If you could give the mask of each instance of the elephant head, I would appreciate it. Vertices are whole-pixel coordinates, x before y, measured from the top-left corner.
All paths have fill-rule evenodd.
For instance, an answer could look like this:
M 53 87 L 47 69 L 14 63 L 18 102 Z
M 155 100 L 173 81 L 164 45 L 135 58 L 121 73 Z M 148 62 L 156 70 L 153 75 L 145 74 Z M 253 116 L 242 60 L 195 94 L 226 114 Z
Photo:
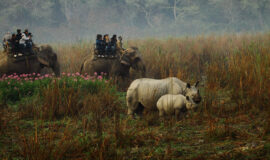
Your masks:
M 145 72 L 146 70 L 145 66 L 141 57 L 141 55 L 137 47 L 132 47 L 127 49 L 126 49 L 120 60 L 121 64 L 128 66 L 134 69 L 135 70 L 140 71 L 142 72 L 143 76 L 145 76 Z
M 52 68 L 52 69 L 57 77 L 58 76 L 60 75 L 60 67 L 59 63 L 57 59 L 57 55 L 53 50 L 51 46 L 47 45 L 42 45 L 40 46 L 35 48 L 35 50 L 37 53 L 38 61 L 43 65 L 47 67 Z

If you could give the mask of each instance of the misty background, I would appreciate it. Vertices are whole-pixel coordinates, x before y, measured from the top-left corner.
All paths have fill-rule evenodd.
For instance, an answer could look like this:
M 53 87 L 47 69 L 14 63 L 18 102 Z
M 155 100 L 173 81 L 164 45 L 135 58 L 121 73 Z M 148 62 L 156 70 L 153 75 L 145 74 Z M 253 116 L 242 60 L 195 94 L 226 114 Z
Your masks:
M 8 31 L 15 32 L 18 27 L 23 30 L 27 28 L 33 33 L 35 42 L 71 42 L 85 40 L 94 40 L 97 33 L 106 34 L 104 33 L 122 35 L 124 39 L 151 37 L 160 37 L 191 36 L 201 34 L 205 35 L 211 33 L 219 34 L 228 33 L 269 31 L 270 27 L 270 0 L 0 0 L 0 29 L 2 37 Z

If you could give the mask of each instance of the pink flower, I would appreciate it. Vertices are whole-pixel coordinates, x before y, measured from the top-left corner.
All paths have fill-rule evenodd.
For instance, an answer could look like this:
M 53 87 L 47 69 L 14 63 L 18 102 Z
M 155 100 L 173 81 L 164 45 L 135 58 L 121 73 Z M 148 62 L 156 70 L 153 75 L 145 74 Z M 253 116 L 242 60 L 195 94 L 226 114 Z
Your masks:
M 37 73 L 32 73 L 33 76 L 37 75 L 35 74 Z
M 64 73 L 63 71 L 62 75 L 66 75 L 65 71 Z
M 10 85 L 10 82 L 8 82 L 8 85 Z
M 30 79 L 28 78 L 23 79 L 26 81 L 27 81 Z
M 97 76 L 97 72 L 94 72 L 94 75 Z
M 38 77 L 41 76 L 39 73 L 37 75 Z
M 71 74 L 69 73 L 67 74 L 68 78 Z
M 45 77 L 42 76 L 40 76 L 39 79 L 41 80 Z
M 76 74 L 72 73 L 72 76 L 75 77 L 75 75 Z
M 45 77 L 48 78 L 49 76 L 49 74 L 45 74 Z
M 98 76 L 97 79 L 102 80 L 103 77 L 102 76 Z
M 38 80 L 38 78 L 35 78 L 35 80 Z
M 75 75 L 80 76 L 80 73 L 78 72 L 75 73 L 77 74 Z
M 74 79 L 75 82 L 77 82 L 77 79 Z

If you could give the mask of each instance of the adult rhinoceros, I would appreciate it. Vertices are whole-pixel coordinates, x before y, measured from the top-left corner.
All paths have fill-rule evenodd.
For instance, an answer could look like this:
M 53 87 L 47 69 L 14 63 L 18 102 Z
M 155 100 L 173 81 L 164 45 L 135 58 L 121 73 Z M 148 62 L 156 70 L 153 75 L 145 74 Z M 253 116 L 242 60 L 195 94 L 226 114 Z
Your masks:
M 167 94 L 174 94 L 172 95 L 181 94 L 187 96 L 193 100 L 193 102 L 197 103 L 198 104 L 201 100 L 201 98 L 198 87 L 199 82 L 198 82 L 192 86 L 188 83 L 182 81 L 175 77 L 168 77 L 170 78 L 161 79 L 157 79 L 143 78 L 134 80 L 130 85 L 127 91 L 126 99 L 128 110 L 128 114 L 131 115 L 141 112 L 144 108 L 151 109 L 156 109 L 156 104 L 159 98 L 164 95 Z

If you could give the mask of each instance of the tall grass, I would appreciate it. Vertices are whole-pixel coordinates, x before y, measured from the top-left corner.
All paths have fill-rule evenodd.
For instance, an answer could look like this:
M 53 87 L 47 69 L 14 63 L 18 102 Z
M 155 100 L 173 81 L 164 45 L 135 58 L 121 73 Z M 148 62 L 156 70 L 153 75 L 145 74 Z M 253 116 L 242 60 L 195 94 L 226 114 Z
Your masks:
M 131 119 L 126 115 L 125 93 L 117 91 L 112 83 L 102 80 L 93 80 L 90 76 L 71 74 L 67 76 L 69 72 L 79 72 L 82 61 L 93 51 L 93 44 L 86 42 L 69 45 L 53 45 L 59 57 L 63 74 L 60 79 L 54 78 L 43 79 L 31 82 L 25 79 L 18 81 L 11 77 L 0 81 L 1 92 L 0 99 L 0 147 L 2 147 L 0 158 L 47 159 L 240 159 L 265 159 L 269 156 L 270 110 L 269 106 L 270 94 L 270 34 L 259 34 L 255 35 L 234 35 L 189 37 L 181 38 L 134 40 L 125 42 L 124 47 L 137 46 L 142 54 L 147 70 L 146 77 L 159 78 L 174 76 L 188 82 L 195 82 L 201 79 L 200 92 L 203 98 L 198 112 L 190 112 L 179 122 L 173 119 L 163 121 L 159 119 L 157 112 L 145 111 L 143 118 Z M 13 110 L 13 105 L 17 105 L 21 109 Z M 14 87 L 20 90 L 15 92 Z M 30 90 L 32 94 L 28 94 Z
M 147 72 L 146 76 L 154 78 L 162 78 L 170 76 L 175 76 L 185 81 L 194 82 L 197 80 L 201 80 L 207 92 L 211 92 L 224 102 L 224 98 L 241 108 L 263 108 L 269 106 L 270 86 L 269 80 L 270 70 L 270 58 L 269 54 L 270 46 L 270 34 L 262 34 L 252 35 L 245 34 L 241 35 L 206 36 L 199 36 L 191 38 L 187 37 L 179 39 L 172 38 L 161 40 L 154 39 L 138 40 L 132 40 L 125 42 L 124 47 L 137 46 L 142 54 L 146 66 Z M 79 71 L 81 63 L 86 56 L 91 53 L 93 45 L 90 43 L 83 43 L 70 46 L 56 46 L 62 66 L 62 71 Z M 78 58 L 73 58 L 75 56 Z M 222 94 L 220 93 L 222 89 Z

